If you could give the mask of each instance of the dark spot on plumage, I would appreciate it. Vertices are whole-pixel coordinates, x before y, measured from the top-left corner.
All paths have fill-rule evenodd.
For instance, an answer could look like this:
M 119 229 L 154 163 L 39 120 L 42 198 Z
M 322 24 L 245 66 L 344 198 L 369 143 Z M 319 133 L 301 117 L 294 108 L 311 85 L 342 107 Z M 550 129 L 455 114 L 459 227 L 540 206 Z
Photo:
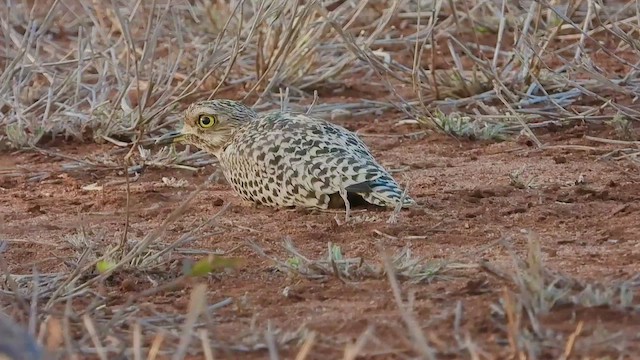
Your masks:
M 281 114 L 275 113 L 267 115 L 263 119 L 264 123 L 268 123 L 267 124 L 276 122 L 277 121 L 278 121 L 281 116 Z
M 367 182 L 363 182 L 361 183 L 360 183 L 348 186 L 346 189 L 348 192 L 361 193 L 368 193 L 372 191 L 372 189 L 369 183 Z
M 279 164 L 282 160 L 282 157 L 278 155 L 277 154 L 274 158 L 269 161 L 269 164 L 273 166 L 275 166 Z
M 301 156 L 300 157 L 304 156 L 307 152 L 305 149 L 301 149 L 295 152 L 296 157 L 297 156 Z
M 279 172 L 276 176 L 276 178 L 278 181 L 282 181 L 284 178 L 284 174 L 283 172 Z
M 311 138 L 307 140 L 312 143 L 310 144 L 305 143 L 305 146 L 310 147 L 318 147 L 316 148 L 324 147 L 324 145 L 326 145 L 327 140 L 332 140 L 330 139 L 318 139 L 314 137 Z
M 325 168 L 321 169 L 319 173 L 317 174 L 320 176 L 326 176 L 328 172 L 328 170 L 325 166 Z
M 322 164 L 317 162 L 312 165 L 310 170 L 315 171 L 317 171 L 321 169 L 322 165 Z
M 371 180 L 372 180 L 379 176 L 378 174 L 372 173 L 370 172 L 365 175 L 365 179 L 370 181 Z
M 319 196 L 318 200 L 320 204 L 327 204 L 329 202 L 330 198 L 328 195 L 324 194 L 320 195 L 322 196 Z

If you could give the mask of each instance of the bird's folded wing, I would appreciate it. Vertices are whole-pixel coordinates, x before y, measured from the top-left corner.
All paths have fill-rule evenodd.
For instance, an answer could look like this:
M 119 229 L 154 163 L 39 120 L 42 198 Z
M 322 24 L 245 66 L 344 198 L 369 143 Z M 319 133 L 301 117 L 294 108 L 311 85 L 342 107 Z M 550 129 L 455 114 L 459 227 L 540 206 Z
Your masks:
M 372 181 L 384 175 L 384 171 L 374 162 L 367 158 L 359 158 L 349 154 L 343 153 L 338 156 L 335 154 L 311 157 L 313 158 L 292 162 L 290 165 L 303 175 L 305 186 L 310 190 L 321 190 L 324 192 L 336 193 L 344 189 L 350 192 L 366 193 L 372 191 L 368 184 Z

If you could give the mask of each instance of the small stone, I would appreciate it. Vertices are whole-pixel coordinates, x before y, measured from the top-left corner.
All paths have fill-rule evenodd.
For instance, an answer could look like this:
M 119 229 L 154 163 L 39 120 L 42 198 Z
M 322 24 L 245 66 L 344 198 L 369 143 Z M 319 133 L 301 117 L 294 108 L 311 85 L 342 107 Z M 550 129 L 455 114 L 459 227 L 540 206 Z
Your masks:
M 553 159 L 556 164 L 563 164 L 567 163 L 567 161 L 566 157 L 561 155 L 556 155 L 558 156 L 554 156 Z
M 215 206 L 222 206 L 224 204 L 224 200 L 220 198 L 215 198 L 217 199 L 214 199 L 212 203 L 214 207 Z
M 126 278 L 121 284 L 121 288 L 125 291 L 129 292 L 135 290 L 136 288 L 136 286 L 135 281 L 134 281 L 130 278 Z

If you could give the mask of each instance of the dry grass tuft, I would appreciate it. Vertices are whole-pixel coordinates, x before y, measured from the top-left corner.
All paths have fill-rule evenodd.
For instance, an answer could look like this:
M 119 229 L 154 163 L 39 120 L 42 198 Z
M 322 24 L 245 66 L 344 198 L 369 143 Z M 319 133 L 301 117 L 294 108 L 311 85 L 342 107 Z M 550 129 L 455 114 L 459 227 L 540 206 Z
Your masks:
M 339 246 L 331 243 L 327 243 L 327 253 L 325 258 L 316 260 L 310 258 L 300 253 L 290 239 L 285 239 L 282 246 L 291 256 L 284 260 L 269 256 L 254 242 L 249 242 L 249 246 L 259 255 L 272 260 L 280 270 L 287 272 L 294 276 L 299 276 L 311 279 L 325 279 L 329 277 L 335 277 L 344 282 L 351 281 L 355 282 L 370 279 L 381 279 L 385 277 L 385 268 L 384 263 L 368 261 L 360 257 L 354 258 L 346 257 Z M 391 260 L 392 269 L 398 278 L 411 283 L 427 283 L 438 280 L 444 280 L 454 275 L 455 270 L 468 269 L 475 266 L 455 262 L 432 260 L 425 258 L 415 258 L 408 246 L 394 255 Z
M 638 284 L 631 279 L 623 279 L 612 281 L 582 281 L 548 268 L 543 259 L 540 240 L 537 234 L 528 231 L 526 255 L 523 259 L 512 252 L 514 270 L 497 269 L 486 263 L 485 268 L 494 274 L 498 274 L 509 282 L 499 301 L 492 306 L 492 316 L 507 338 L 512 354 L 532 358 L 538 358 L 544 356 L 562 356 L 566 359 L 570 354 L 581 356 L 609 351 L 619 343 L 617 351 L 621 355 L 629 351 L 624 344 L 633 341 L 636 335 L 632 332 L 621 331 L 615 326 L 617 321 L 628 316 L 634 317 L 640 309 L 640 305 L 634 297 Z M 564 323 L 554 321 L 555 317 L 562 319 L 568 317 Z M 565 324 L 573 330 L 567 333 Z M 589 330 L 586 334 L 581 332 L 588 326 Z M 558 349 L 563 349 L 563 353 L 558 353 Z

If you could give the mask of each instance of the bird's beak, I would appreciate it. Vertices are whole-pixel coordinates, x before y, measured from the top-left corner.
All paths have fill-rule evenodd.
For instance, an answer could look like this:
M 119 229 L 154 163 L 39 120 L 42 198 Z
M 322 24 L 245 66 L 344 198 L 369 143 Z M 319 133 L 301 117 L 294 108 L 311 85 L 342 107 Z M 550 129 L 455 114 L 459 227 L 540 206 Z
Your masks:
M 157 138 L 156 139 L 155 144 L 168 144 L 173 143 L 180 142 L 183 140 L 184 134 L 180 131 L 171 131 Z

